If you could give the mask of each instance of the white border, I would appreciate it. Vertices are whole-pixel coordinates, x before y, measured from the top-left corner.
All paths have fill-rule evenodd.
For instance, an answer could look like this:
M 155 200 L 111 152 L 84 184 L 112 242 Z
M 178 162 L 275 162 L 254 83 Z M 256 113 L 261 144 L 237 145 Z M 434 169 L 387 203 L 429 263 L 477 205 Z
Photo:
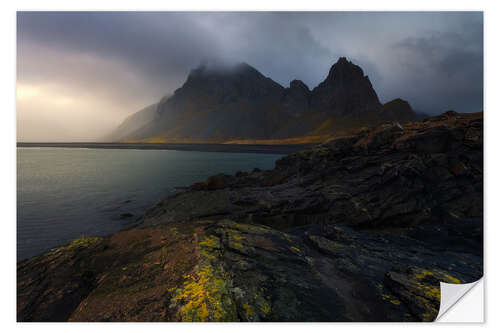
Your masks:
M 485 177 L 485 230 L 487 250 L 485 256 L 485 271 L 488 281 L 500 281 L 498 274 L 498 265 L 489 265 L 490 256 L 494 258 L 498 252 L 499 216 L 497 211 L 493 211 L 500 193 L 494 193 L 495 188 L 500 188 L 500 166 L 497 142 L 500 144 L 500 124 L 498 120 L 500 113 L 498 90 L 499 65 L 500 57 L 498 46 L 500 19 L 498 12 L 498 1 L 433 1 L 423 0 L 407 2 L 379 0 L 375 1 L 344 1 L 340 2 L 328 1 L 303 0 L 273 1 L 254 0 L 250 2 L 222 1 L 217 0 L 205 1 L 194 1 L 186 0 L 175 2 L 145 0 L 137 1 L 126 0 L 114 1 L 91 0 L 81 1 L 28 1 L 7 1 L 2 2 L 0 16 L 2 49 L 0 62 L 2 77 L 1 82 L 2 100 L 0 140 L 2 151 L 1 175 L 2 179 L 1 201 L 2 205 L 2 235 L 1 250 L 3 261 L 0 286 L 2 287 L 0 312 L 3 330 L 66 332 L 69 328 L 73 332 L 87 332 L 91 330 L 116 330 L 122 332 L 134 332 L 138 329 L 146 329 L 150 332 L 170 330 L 186 332 L 200 330 L 204 332 L 239 331 L 252 332 L 256 330 L 298 332 L 302 332 L 310 327 L 317 331 L 330 332 L 334 329 L 365 330 L 384 332 L 396 329 L 399 333 L 403 326 L 396 324 L 270 324 L 266 325 L 222 324 L 205 325 L 173 324 L 162 325 L 150 324 L 117 324 L 113 325 L 91 324 L 15 324 L 15 273 L 16 205 L 15 126 L 15 15 L 15 10 L 160 10 L 207 10 L 211 11 L 228 10 L 250 11 L 255 10 L 288 10 L 311 11 L 334 10 L 369 10 L 373 11 L 396 10 L 402 11 L 471 10 L 485 10 L 485 28 Z M 491 328 L 498 325 L 497 315 L 488 316 L 488 309 L 499 309 L 493 303 L 498 292 L 498 283 L 489 283 L 487 287 L 488 293 L 486 309 L 486 325 L 471 325 L 442 324 L 426 325 L 427 329 L 451 330 L 455 332 L 476 330 L 485 327 Z M 421 332 L 423 324 L 405 325 L 404 330 Z
M 443 323 L 482 323 L 484 320 L 484 283 L 483 278 L 475 282 L 467 284 L 455 284 L 441 283 L 441 303 L 439 313 L 436 321 Z M 448 297 L 444 296 L 448 293 Z

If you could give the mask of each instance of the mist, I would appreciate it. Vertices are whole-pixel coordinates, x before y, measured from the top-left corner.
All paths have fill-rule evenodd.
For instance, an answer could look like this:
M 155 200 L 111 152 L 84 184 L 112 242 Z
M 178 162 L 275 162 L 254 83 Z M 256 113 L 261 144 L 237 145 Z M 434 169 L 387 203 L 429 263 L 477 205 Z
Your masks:
M 292 79 L 302 79 L 311 89 L 325 78 L 331 65 L 342 55 L 362 67 L 369 77 L 382 103 L 398 97 L 407 100 L 416 111 L 435 114 L 451 109 L 461 112 L 483 111 L 483 16 L 481 12 L 386 12 L 260 13 L 135 12 L 18 12 L 17 18 L 17 141 L 96 141 L 120 124 L 129 115 L 169 94 L 182 85 L 190 70 L 206 59 L 215 59 L 222 63 L 245 62 L 286 87 Z

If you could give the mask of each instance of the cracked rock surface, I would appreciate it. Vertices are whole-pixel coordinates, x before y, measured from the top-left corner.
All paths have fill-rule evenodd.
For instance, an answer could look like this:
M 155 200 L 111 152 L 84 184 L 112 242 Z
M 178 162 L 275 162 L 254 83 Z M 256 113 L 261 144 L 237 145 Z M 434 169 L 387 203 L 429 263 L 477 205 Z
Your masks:
M 79 239 L 55 251 L 19 262 L 17 270 L 17 313 L 20 321 L 433 321 L 438 314 L 440 297 L 439 282 L 468 283 L 481 278 L 483 270 L 483 114 L 460 114 L 450 111 L 442 115 L 402 126 L 397 123 L 386 123 L 373 128 L 362 129 L 358 134 L 333 140 L 309 150 L 289 155 L 277 161 L 275 169 L 266 171 L 240 172 L 235 175 L 217 175 L 166 198 L 125 230 L 103 238 Z

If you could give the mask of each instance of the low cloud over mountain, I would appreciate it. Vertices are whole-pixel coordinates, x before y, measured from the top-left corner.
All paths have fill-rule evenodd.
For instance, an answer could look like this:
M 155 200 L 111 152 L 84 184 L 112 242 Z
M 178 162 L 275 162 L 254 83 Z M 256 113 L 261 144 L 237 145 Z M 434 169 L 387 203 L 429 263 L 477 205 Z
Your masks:
M 309 87 L 314 87 L 324 80 L 333 59 L 344 55 L 362 67 L 375 87 L 382 104 L 398 97 L 408 101 L 417 111 L 436 114 L 448 109 L 455 109 L 460 112 L 475 112 L 483 109 L 483 15 L 479 12 L 410 12 L 264 13 L 128 12 L 58 12 L 18 12 L 17 21 L 18 141 L 93 140 L 109 132 L 132 113 L 171 93 L 183 83 L 190 70 L 198 65 L 202 59 L 213 58 L 223 62 L 245 61 L 284 87 L 298 77 Z

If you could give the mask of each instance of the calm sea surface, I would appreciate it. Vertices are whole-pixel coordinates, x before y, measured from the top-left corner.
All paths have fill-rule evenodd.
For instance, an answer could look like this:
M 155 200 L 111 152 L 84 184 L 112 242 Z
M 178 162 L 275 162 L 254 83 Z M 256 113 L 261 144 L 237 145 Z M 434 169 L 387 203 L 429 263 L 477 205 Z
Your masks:
M 103 235 L 118 231 L 126 224 L 133 221 L 178 186 L 186 186 L 205 179 L 209 176 L 222 172 L 232 174 L 239 170 L 250 171 L 254 168 L 269 169 L 274 168 L 274 162 L 282 156 L 273 154 L 230 153 L 158 150 L 36 148 L 17 148 L 17 259 L 21 260 L 62 245 L 76 238 Z M 125 219 L 119 217 L 127 212 L 135 216 Z

